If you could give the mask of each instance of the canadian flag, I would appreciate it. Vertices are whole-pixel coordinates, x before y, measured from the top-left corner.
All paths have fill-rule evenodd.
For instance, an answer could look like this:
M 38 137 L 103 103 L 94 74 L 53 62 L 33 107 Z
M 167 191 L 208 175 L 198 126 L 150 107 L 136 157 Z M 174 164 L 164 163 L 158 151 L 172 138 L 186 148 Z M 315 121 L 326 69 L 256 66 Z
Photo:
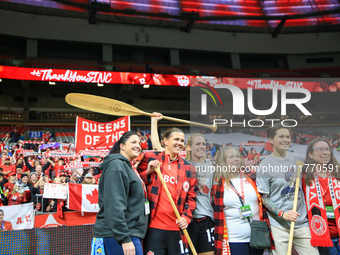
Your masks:
M 68 187 L 69 187 L 68 203 L 67 207 L 71 210 L 76 210 L 84 212 L 98 212 L 99 210 L 98 199 L 99 195 L 98 190 L 98 185 L 80 184 L 75 184 L 69 183 Z

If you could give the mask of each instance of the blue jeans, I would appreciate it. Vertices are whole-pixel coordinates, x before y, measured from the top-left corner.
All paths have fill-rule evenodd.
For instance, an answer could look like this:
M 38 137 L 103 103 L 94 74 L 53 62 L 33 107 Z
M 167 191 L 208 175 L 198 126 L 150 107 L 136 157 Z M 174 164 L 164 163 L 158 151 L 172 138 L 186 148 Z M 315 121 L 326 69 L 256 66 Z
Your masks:
M 233 242 L 229 243 L 229 244 L 231 255 L 262 255 L 264 250 L 262 249 L 255 249 L 250 247 L 249 244 L 250 243 L 231 243 Z
M 336 237 L 331 238 L 331 239 L 333 243 L 333 247 L 319 247 L 319 249 L 320 255 L 340 255 L 339 239 L 340 238 Z
M 124 253 L 121 245 L 113 238 L 103 238 L 104 242 L 105 252 L 106 255 L 124 255 Z M 138 255 L 143 255 L 143 253 L 140 239 L 135 237 L 131 237 L 131 241 L 132 241 L 135 247 L 135 254 Z

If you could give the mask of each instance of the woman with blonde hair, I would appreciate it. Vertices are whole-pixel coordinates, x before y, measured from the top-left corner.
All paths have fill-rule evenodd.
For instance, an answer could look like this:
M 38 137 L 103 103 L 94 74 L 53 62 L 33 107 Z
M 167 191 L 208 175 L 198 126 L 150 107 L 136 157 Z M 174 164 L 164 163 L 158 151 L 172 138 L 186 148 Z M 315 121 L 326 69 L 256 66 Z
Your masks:
M 197 176 L 197 187 L 196 208 L 193 214 L 193 219 L 188 228 L 188 232 L 195 247 L 198 254 L 205 255 L 213 255 L 214 253 L 214 214 L 211 202 L 211 192 L 213 180 L 213 174 L 212 170 L 213 166 L 212 162 L 208 159 L 206 159 L 206 141 L 203 135 L 199 133 L 193 133 L 187 138 L 186 145 L 186 155 L 185 159 L 189 161 L 196 168 Z
M 215 200 L 214 208 L 215 228 L 215 250 L 217 255 L 222 254 L 222 245 L 226 245 L 231 255 L 263 255 L 263 249 L 255 249 L 250 246 L 250 236 L 251 232 L 250 223 L 255 220 L 259 220 L 264 221 L 264 217 L 261 197 L 257 190 L 255 182 L 244 174 L 241 168 L 243 165 L 241 156 L 238 150 L 231 146 L 226 146 L 221 149 L 217 159 L 216 170 L 214 177 L 216 183 L 213 187 L 213 192 Z
M 339 241 L 340 225 L 339 221 L 340 219 L 340 200 L 338 195 L 340 191 L 340 177 L 339 168 L 340 166 L 333 154 L 332 149 L 328 141 L 324 139 L 315 139 L 308 146 L 306 154 L 305 173 L 303 181 L 303 188 L 305 195 L 309 223 L 311 235 L 311 245 L 319 247 L 319 251 L 321 255 L 331 255 L 340 253 Z

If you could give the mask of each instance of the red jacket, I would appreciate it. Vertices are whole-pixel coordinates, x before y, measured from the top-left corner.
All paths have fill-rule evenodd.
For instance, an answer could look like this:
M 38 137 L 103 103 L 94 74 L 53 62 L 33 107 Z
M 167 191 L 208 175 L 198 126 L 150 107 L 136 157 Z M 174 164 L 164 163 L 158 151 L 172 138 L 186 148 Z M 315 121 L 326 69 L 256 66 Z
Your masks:
M 178 210 L 182 217 L 186 218 L 189 224 L 193 216 L 193 212 L 196 207 L 197 183 L 195 168 L 187 161 L 180 157 L 178 157 L 178 165 L 177 188 L 176 201 L 174 201 Z M 155 213 L 158 201 L 159 195 L 159 191 L 162 185 L 155 171 L 147 176 L 146 173 L 148 163 L 153 160 L 157 160 L 161 163 L 165 162 L 165 158 L 170 156 L 162 152 L 147 152 L 144 156 L 137 169 L 141 177 L 144 181 L 147 187 L 150 205 L 151 213 L 151 217 L 153 218 Z M 163 164 L 161 167 L 161 171 L 162 173 Z

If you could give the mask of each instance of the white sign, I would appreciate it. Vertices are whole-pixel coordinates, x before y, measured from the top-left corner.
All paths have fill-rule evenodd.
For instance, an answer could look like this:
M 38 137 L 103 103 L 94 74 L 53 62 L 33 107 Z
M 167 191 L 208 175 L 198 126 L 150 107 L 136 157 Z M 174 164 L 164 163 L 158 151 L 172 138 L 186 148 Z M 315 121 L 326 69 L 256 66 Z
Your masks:
M 55 199 L 66 199 L 67 197 L 68 189 L 66 185 L 57 184 L 45 183 L 43 196 L 44 198 Z

